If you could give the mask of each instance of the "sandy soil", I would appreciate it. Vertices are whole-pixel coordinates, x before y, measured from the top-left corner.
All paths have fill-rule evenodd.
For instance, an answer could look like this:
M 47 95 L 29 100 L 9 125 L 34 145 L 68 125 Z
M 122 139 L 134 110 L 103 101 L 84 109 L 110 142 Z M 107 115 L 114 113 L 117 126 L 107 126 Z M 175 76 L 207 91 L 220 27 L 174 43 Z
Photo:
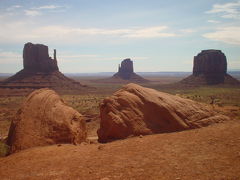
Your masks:
M 156 179 L 187 180 L 191 179 L 216 180 L 236 180 L 240 179 L 240 121 L 230 121 L 223 123 L 214 125 L 204 128 L 180 132 L 136 137 L 105 144 L 88 144 L 84 143 L 78 146 L 70 145 L 58 145 L 28 149 L 0 159 L 0 177 L 2 180 L 35 179 L 98 179 L 104 180 L 115 179 Z

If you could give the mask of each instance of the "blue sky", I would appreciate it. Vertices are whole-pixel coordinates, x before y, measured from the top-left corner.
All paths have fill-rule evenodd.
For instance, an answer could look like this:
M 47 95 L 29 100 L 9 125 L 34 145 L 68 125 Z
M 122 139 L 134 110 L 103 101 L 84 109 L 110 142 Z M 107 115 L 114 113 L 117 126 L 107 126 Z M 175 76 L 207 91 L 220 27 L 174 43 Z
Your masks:
M 57 49 L 57 57 L 60 70 L 67 73 L 86 72 L 110 72 L 117 71 L 118 65 L 124 58 L 131 58 L 134 62 L 135 71 L 140 72 L 181 71 L 191 71 L 193 58 L 196 55 L 203 49 L 219 49 L 223 51 L 227 57 L 228 61 L 228 69 L 240 69 L 240 0 L 201 0 L 197 1 L 189 0 L 147 0 L 40 0 L 0 0 L 0 73 L 13 73 L 22 69 L 22 51 L 23 47 L 26 42 L 41 43 L 49 46 L 49 53 L 52 57 L 53 49 Z

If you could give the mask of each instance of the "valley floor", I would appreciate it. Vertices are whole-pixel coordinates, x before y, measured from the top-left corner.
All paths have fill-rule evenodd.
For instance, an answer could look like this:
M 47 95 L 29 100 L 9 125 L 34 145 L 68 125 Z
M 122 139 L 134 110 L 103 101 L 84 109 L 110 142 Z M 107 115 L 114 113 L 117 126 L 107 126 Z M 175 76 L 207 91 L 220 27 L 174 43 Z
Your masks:
M 219 108 L 222 113 L 230 117 L 233 120 L 209 126 L 204 128 L 180 132 L 152 135 L 140 137 L 136 137 L 104 144 L 97 143 L 96 131 L 99 127 L 99 104 L 105 98 L 109 96 L 124 84 L 102 84 L 91 82 L 95 78 L 75 79 L 96 88 L 95 93 L 66 94 L 61 96 L 68 105 L 71 106 L 86 117 L 88 135 L 88 139 L 91 139 L 91 143 L 83 143 L 77 146 L 68 144 L 55 145 L 51 146 L 31 148 L 5 157 L 0 157 L 0 180 L 33 180 L 37 179 L 66 180 L 96 179 L 103 180 L 122 179 L 152 180 L 150 179 L 191 180 L 199 179 L 206 180 L 240 180 L 240 87 L 216 86 L 190 87 L 181 87 L 177 85 L 174 86 L 170 84 L 179 81 L 180 77 L 155 77 L 151 79 L 154 82 L 143 86 L 152 88 L 204 103 L 208 104 L 214 101 L 213 108 Z M 26 96 L 3 96 L 0 91 L 0 156 L 6 154 L 7 148 L 2 140 L 6 138 L 11 121 L 24 100 Z
M 92 144 L 70 145 L 66 144 L 32 148 L 14 154 L 7 157 L 0 158 L 0 178 L 3 180 L 8 180 L 47 179 L 70 180 L 81 179 L 98 179 L 102 180 L 117 179 L 156 179 L 187 180 L 191 179 L 216 180 L 236 180 L 240 178 L 240 120 L 236 120 L 213 125 L 204 128 L 180 132 L 152 135 L 140 137 L 136 137 L 105 144 L 100 144 L 96 143 Z

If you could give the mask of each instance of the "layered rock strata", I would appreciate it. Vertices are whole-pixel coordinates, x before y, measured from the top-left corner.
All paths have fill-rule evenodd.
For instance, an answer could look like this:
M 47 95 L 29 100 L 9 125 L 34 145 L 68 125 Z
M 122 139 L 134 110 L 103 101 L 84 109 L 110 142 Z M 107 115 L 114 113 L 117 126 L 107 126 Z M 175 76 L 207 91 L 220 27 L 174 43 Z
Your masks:
M 44 88 L 45 89 L 36 90 L 30 94 L 20 108 L 12 121 L 9 132 L 7 143 L 10 147 L 10 153 L 17 152 L 21 150 L 37 146 L 44 146 L 53 144 L 64 143 L 78 144 L 86 140 L 86 128 L 85 121 L 82 115 L 72 108 L 66 105 L 56 92 L 52 90 Z
M 100 128 L 98 131 L 99 142 L 105 142 L 117 139 L 123 139 L 132 136 L 145 135 L 157 133 L 161 133 L 179 131 L 207 126 L 214 123 L 229 120 L 229 118 L 216 112 L 212 107 L 205 104 L 203 104 L 187 99 L 161 92 L 134 84 L 128 84 L 108 98 L 104 99 L 100 107 Z

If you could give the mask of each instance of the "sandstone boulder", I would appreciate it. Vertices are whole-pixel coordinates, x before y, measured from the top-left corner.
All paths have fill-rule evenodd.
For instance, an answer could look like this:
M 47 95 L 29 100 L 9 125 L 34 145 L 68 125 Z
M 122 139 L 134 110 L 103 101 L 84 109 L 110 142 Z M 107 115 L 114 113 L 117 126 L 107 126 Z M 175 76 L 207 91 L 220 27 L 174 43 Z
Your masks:
M 77 144 L 82 142 L 86 140 L 86 132 L 85 121 L 82 116 L 82 115 L 72 108 L 66 105 L 60 97 L 52 90 L 44 88 L 45 89 L 40 89 L 33 92 L 29 95 L 16 115 L 12 122 L 9 132 L 7 143 L 10 147 L 10 154 L 18 151 L 36 146 L 42 146 L 54 144 L 59 143 L 68 143 Z
M 220 122 L 228 119 L 228 117 L 219 114 L 212 109 L 212 107 L 186 99 L 176 96 L 154 90 L 153 89 L 145 88 L 135 84 L 128 84 L 108 98 L 104 99 L 100 107 L 100 128 L 98 131 L 99 142 L 105 142 L 117 139 L 122 139 L 131 136 L 178 131 L 202 127 L 216 122 Z

